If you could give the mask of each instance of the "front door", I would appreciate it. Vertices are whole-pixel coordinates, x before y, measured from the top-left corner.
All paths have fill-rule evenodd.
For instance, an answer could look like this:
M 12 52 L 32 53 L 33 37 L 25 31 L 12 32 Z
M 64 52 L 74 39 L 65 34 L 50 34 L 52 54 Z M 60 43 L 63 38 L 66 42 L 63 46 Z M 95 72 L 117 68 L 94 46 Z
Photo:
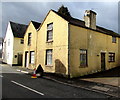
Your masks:
M 21 66 L 22 66 L 22 59 L 23 55 L 19 53 L 18 54 L 18 65 Z
M 105 69 L 106 64 L 105 63 L 105 53 L 101 53 L 101 71 L 104 71 Z
M 28 67 L 29 65 L 29 57 L 28 52 L 25 52 L 25 67 Z

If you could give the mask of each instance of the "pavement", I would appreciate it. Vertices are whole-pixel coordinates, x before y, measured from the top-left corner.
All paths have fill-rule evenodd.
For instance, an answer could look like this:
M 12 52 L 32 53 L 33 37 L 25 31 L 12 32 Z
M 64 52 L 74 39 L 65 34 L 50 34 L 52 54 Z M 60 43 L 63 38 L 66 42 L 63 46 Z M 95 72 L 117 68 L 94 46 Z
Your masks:
M 93 75 L 88 75 L 84 77 L 77 78 L 75 79 L 80 80 L 92 82 L 104 84 L 113 86 L 120 87 L 120 75 L 118 75 L 113 68 L 112 70 L 108 71 L 105 72 L 92 74 Z M 25 68 L 23 68 L 20 66 L 14 66 L 12 67 L 16 69 L 16 70 L 21 72 L 24 73 L 32 75 L 32 74 L 34 70 L 29 69 Z M 51 77 L 53 78 L 58 77 L 60 77 L 55 75 L 48 73 L 50 74 L 44 74 Z M 112 76 L 105 76 L 106 74 L 106 72 L 109 73 L 111 72 L 112 71 L 112 74 L 115 74 Z M 116 70 L 118 71 L 119 68 L 120 70 L 120 68 L 119 66 Z M 99 76 L 99 74 L 102 74 L 102 76 Z M 116 73 L 117 75 L 115 75 Z
M 110 71 L 101 72 L 85 76 L 77 78 L 72 79 L 68 79 L 61 76 L 59 76 L 55 74 L 48 73 L 44 73 L 44 74 L 43 78 L 54 81 L 59 83 L 66 84 L 72 86 L 83 88 L 88 90 L 92 90 L 93 91 L 102 93 L 112 96 L 116 97 L 120 97 L 120 83 L 119 85 L 120 79 L 119 73 L 120 71 L 120 67 L 117 67 L 117 68 L 109 70 Z M 32 76 L 33 72 L 33 70 L 25 68 L 23 68 L 20 66 L 14 66 L 12 67 L 15 71 L 16 70 L 19 72 L 27 74 Z
M 106 84 L 118 87 L 120 87 L 120 82 L 119 84 L 120 80 L 120 77 L 110 77 L 106 78 L 108 77 L 104 77 L 102 78 L 90 78 L 80 79 L 83 80 L 93 82 L 104 84 L 108 85 Z

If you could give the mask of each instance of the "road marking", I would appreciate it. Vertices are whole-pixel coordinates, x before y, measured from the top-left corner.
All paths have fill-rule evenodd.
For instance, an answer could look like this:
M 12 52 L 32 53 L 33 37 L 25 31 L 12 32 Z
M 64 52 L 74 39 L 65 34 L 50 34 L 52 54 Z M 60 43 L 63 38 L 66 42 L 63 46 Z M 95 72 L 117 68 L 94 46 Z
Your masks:
M 21 72 L 20 71 L 22 70 L 17 69 L 17 71 Z
M 28 73 L 30 72 L 24 71 L 20 71 L 23 73 L 29 74 Z
M 0 77 L 3 77 L 1 74 Z
M 10 81 L 13 83 L 22 87 L 34 92 L 41 95 L 45 95 L 44 94 L 35 90 L 23 85 L 14 81 Z

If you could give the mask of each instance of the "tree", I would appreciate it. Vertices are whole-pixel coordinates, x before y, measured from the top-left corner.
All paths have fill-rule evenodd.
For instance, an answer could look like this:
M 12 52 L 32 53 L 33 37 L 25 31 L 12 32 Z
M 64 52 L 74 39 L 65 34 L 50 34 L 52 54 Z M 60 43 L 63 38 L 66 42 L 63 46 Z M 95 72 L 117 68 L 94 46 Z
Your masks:
M 67 7 L 63 7 L 65 6 L 63 5 L 58 9 L 58 13 L 62 14 L 63 15 L 71 17 L 70 12 L 69 12 Z

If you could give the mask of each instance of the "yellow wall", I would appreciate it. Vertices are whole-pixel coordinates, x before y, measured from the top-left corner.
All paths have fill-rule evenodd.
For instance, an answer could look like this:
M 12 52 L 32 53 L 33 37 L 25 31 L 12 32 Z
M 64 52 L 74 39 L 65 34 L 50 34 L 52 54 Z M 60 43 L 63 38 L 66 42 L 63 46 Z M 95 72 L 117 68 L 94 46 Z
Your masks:
M 101 71 L 101 52 L 105 52 L 106 58 L 106 69 L 111 69 L 109 68 L 115 67 L 119 65 L 118 62 L 118 57 L 120 54 L 118 55 L 118 37 L 117 39 L 117 43 L 112 43 L 112 36 L 104 34 L 98 32 L 83 28 L 72 25 L 70 25 L 70 69 L 71 77 L 75 77 L 85 75 L 90 73 L 94 73 L 98 71 Z M 88 66 L 84 68 L 81 68 L 80 63 L 80 49 L 87 49 L 88 57 Z M 110 52 L 114 52 L 115 54 L 115 62 L 108 62 L 108 53 Z
M 120 65 L 120 38 L 118 38 L 118 65 Z
M 30 22 L 25 34 L 24 39 L 24 44 L 23 48 L 24 46 L 23 59 L 23 67 L 25 67 L 25 51 L 28 51 L 30 57 L 30 51 L 35 51 L 36 53 L 36 44 L 37 36 L 37 32 L 35 28 L 32 23 L 33 22 Z M 31 44 L 32 45 L 28 46 L 28 33 L 32 33 L 31 36 L 32 37 L 31 40 Z M 33 64 L 29 64 L 29 68 L 31 69 L 35 68 L 35 63 Z M 36 58 L 35 56 L 34 58 Z
M 19 64 L 17 63 L 18 57 L 15 58 L 15 55 L 18 55 L 18 53 L 23 54 L 23 44 L 21 44 L 21 39 L 24 39 L 22 38 L 14 38 L 14 43 L 13 47 L 14 45 L 13 50 L 13 64 Z
M 68 22 L 66 21 L 62 18 L 55 14 L 54 12 L 50 11 L 50 12 L 43 22 L 41 27 L 39 31 L 38 32 L 37 54 L 37 67 L 40 63 L 41 64 L 45 72 L 50 72 L 54 73 L 55 72 L 57 73 L 68 74 L 68 67 L 67 69 L 68 65 Z M 52 58 L 53 65 L 51 66 L 46 66 L 45 63 L 46 53 L 46 49 L 53 49 L 53 60 Z M 49 23 L 53 22 L 53 42 L 49 43 L 46 42 L 47 34 L 47 24 L 51 24 Z

